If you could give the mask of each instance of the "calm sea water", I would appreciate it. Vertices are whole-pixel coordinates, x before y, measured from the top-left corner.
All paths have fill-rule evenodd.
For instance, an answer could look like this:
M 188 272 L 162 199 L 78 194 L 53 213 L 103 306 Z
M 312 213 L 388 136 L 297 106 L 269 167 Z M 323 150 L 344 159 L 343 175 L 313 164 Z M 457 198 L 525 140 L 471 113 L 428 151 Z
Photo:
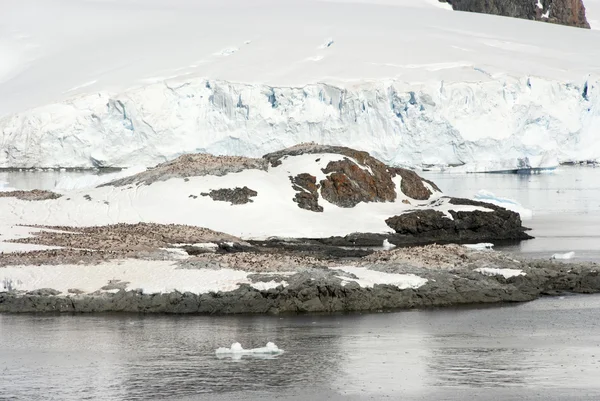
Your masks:
M 565 166 L 553 173 L 530 175 L 484 174 L 465 174 L 423 173 L 425 177 L 434 181 L 444 193 L 454 196 L 471 198 L 480 190 L 485 189 L 499 196 L 516 200 L 534 213 L 532 219 L 524 221 L 524 225 L 533 229 L 530 234 L 534 236 L 535 240 L 523 241 L 519 245 L 496 248 L 532 257 L 545 258 L 555 253 L 576 252 L 575 261 L 586 260 L 600 262 L 600 168 L 572 166 Z
M 549 298 L 522 305 L 474 309 L 447 309 L 359 315 L 275 317 L 222 317 L 111 315 L 71 316 L 0 315 L 0 400 L 137 400 L 160 399 L 185 400 L 304 400 L 346 399 L 367 400 L 391 399 L 413 400 L 468 399 L 491 400 L 525 399 L 546 400 L 600 400 L 600 296 L 571 296 L 562 298 Z M 287 352 L 270 360 L 252 357 L 218 359 L 214 352 L 216 348 L 229 345 L 237 340 L 247 347 L 262 346 L 272 340 Z

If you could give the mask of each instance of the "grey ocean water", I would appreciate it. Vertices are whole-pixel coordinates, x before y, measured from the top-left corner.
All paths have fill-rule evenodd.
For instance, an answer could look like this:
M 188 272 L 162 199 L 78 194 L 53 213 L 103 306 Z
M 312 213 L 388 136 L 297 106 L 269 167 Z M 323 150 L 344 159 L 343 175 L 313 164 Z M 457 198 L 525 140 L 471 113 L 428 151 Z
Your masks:
M 570 296 L 561 298 L 549 298 L 514 306 L 414 311 L 358 315 L 261 317 L 238 316 L 234 317 L 108 315 L 74 316 L 0 315 L 0 399 L 13 400 L 138 400 L 159 399 L 182 400 L 314 400 L 337 399 L 375 400 L 384 399 L 420 400 L 498 400 L 521 399 L 550 400 L 598 400 L 600 394 L 600 296 Z M 247 357 L 238 360 L 217 358 L 213 350 L 238 340 L 247 347 L 260 346 L 272 340 L 287 352 L 271 360 Z
M 0 400 L 257 400 L 600 400 L 600 296 L 572 296 L 542 299 L 531 303 L 496 307 L 431 310 L 359 315 L 260 317 L 236 316 L 222 317 L 114 315 L 71 316 L 37 315 L 0 315 Z M 527 256 L 547 257 L 556 252 L 576 251 L 576 260 L 600 260 L 600 168 L 564 167 L 558 173 L 527 176 L 475 174 L 461 175 L 425 173 L 451 196 L 472 197 L 481 188 L 518 201 L 535 212 L 532 220 L 526 221 L 536 239 L 501 249 Z M 287 352 L 276 358 L 217 359 L 213 350 L 238 341 L 248 348 L 261 346 L 272 340 Z M 19 189 L 52 188 L 65 173 L 44 172 L 32 173 L 14 172 L 2 175 L 0 179 Z

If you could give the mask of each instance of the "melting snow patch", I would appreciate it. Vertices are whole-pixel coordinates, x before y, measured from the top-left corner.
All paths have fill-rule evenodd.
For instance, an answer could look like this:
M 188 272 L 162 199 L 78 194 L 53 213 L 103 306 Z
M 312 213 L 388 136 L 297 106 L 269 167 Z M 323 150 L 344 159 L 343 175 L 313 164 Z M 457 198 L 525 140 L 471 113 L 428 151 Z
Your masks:
M 552 255 L 551 259 L 562 260 L 566 260 L 571 259 L 575 256 L 575 252 L 569 252 L 563 254 L 557 253 Z
M 502 276 L 507 279 L 512 277 L 523 276 L 527 275 L 522 270 L 518 269 L 512 269 L 490 268 L 480 268 L 473 270 L 487 276 Z
M 284 350 L 279 348 L 277 345 L 271 342 L 268 342 L 265 347 L 256 348 L 250 349 L 244 349 L 240 343 L 237 342 L 232 344 L 230 348 L 222 347 L 217 349 L 215 352 L 218 356 L 221 355 L 279 355 L 285 352 Z
M 346 277 L 338 277 L 345 281 L 343 281 L 343 285 L 353 281 L 355 282 L 364 288 L 371 288 L 375 285 L 380 284 L 392 285 L 397 287 L 400 289 L 406 289 L 410 288 L 415 289 L 420 287 L 426 284 L 428 280 L 413 274 L 393 274 L 375 271 L 360 267 L 336 267 L 336 269 L 352 274 L 358 278 L 356 279 L 350 279 Z

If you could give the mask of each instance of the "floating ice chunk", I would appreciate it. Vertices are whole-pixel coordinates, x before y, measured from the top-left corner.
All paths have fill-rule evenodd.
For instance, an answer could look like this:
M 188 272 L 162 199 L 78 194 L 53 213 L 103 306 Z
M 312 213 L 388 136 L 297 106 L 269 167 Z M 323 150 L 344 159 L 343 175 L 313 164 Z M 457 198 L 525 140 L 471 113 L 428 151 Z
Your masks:
M 493 193 L 485 190 L 481 190 L 473 197 L 477 200 L 493 204 L 507 209 L 515 212 L 520 214 L 522 220 L 530 220 L 533 216 L 533 211 L 524 207 L 516 201 L 508 198 L 498 197 Z
M 552 255 L 551 259 L 562 260 L 566 260 L 571 259 L 575 256 L 575 252 L 571 252 L 573 251 L 562 254 L 558 253 Z
M 390 250 L 396 248 L 396 245 L 392 244 L 387 240 L 389 239 L 385 239 L 383 242 L 382 246 L 384 250 Z
M 474 250 L 484 251 L 485 250 L 492 250 L 494 244 L 490 243 L 480 243 L 476 244 L 468 244 L 462 245 L 465 247 Z
M 265 347 L 256 348 L 250 349 L 244 349 L 240 343 L 238 342 L 232 344 L 230 348 L 222 347 L 217 349 L 215 352 L 218 355 L 279 355 L 285 352 L 284 350 L 279 348 L 277 345 L 272 342 L 268 342 Z
M 490 268 L 480 268 L 473 270 L 487 276 L 498 276 L 496 275 L 502 276 L 507 279 L 513 277 L 521 276 L 525 276 L 526 273 L 519 269 L 512 269 Z

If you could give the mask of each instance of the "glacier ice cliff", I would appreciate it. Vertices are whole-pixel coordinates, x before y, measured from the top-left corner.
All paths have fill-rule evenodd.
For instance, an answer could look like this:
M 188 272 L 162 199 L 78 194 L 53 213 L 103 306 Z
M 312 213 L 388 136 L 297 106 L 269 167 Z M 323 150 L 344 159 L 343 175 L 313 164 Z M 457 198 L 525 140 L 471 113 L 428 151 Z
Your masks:
M 480 82 L 447 83 L 437 82 L 410 84 L 394 80 L 352 83 L 339 87 L 327 84 L 311 84 L 301 87 L 276 87 L 192 78 L 167 81 L 129 90 L 118 94 L 103 92 L 79 96 L 68 100 L 0 118 L 0 167 L 125 167 L 137 165 L 150 166 L 189 152 L 206 152 L 223 155 L 257 156 L 302 142 L 342 145 L 367 151 L 388 164 L 415 166 L 440 165 L 482 165 L 525 158 L 548 160 L 548 156 L 562 162 L 600 159 L 600 79 L 590 77 L 574 84 L 533 77 L 514 78 L 503 76 Z

